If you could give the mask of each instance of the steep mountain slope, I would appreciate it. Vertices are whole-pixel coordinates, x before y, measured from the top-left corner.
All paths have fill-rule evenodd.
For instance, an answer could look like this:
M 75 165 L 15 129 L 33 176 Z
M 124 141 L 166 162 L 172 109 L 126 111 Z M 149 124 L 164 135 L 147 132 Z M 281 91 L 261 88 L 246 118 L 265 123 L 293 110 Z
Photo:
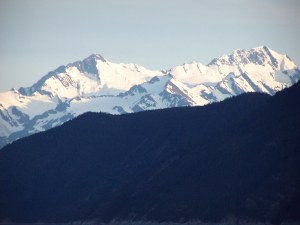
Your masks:
M 196 62 L 175 67 L 166 71 L 152 71 L 134 64 L 118 64 L 110 62 L 99 55 L 93 55 L 83 60 L 60 67 L 44 76 L 32 86 L 27 88 L 21 88 L 0 94 L 0 147 L 21 137 L 57 126 L 85 112 L 105 112 L 113 114 L 136 112 L 145 110 L 186 106 L 196 106 L 224 100 L 225 98 L 247 92 L 264 92 L 272 95 L 276 92 L 290 86 L 300 78 L 300 72 L 297 67 L 288 56 L 280 54 L 266 47 L 262 46 L 249 50 L 236 50 L 232 55 L 225 55 L 215 59 L 206 66 Z
M 215 222 L 234 219 L 261 222 L 281 223 L 283 221 L 300 221 L 299 213 L 300 185 L 300 147 L 299 143 L 300 133 L 300 83 L 271 96 L 253 92 L 202 107 L 187 107 L 141 112 L 133 114 L 113 115 L 98 113 L 86 113 L 56 128 L 24 138 L 6 146 L 0 152 L 0 221 L 37 222 L 88 221 L 92 220 L 107 221 L 119 219 L 162 221 L 184 221 L 196 219 Z

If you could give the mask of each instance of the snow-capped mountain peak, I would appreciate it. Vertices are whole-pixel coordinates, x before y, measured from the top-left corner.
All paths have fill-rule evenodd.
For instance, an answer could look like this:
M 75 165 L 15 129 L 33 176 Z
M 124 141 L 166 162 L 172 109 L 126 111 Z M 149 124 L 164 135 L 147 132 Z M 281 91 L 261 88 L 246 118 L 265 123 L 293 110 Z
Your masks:
M 155 75 L 162 75 L 162 71 L 151 71 L 141 66 L 134 64 L 118 64 L 107 61 L 104 57 L 99 54 L 94 54 L 81 61 L 71 63 L 66 66 L 61 66 L 47 74 L 31 87 L 27 88 L 20 88 L 19 91 L 24 95 L 30 96 L 37 92 L 41 94 L 46 94 L 50 96 L 56 96 L 62 99 L 65 98 L 74 98 L 78 96 L 105 95 L 115 95 L 123 91 L 127 91 L 131 86 L 145 82 L 152 78 Z
M 246 92 L 264 92 L 272 95 L 276 92 L 290 86 L 300 79 L 300 70 L 288 56 L 276 52 L 265 46 L 262 46 L 248 50 L 239 49 L 228 55 L 224 55 L 214 59 L 207 65 L 197 62 L 186 63 L 167 70 L 156 71 L 147 69 L 142 66 L 130 63 L 112 63 L 99 54 L 93 54 L 83 60 L 61 66 L 47 74 L 30 87 L 15 89 L 0 94 L 0 147 L 18 138 L 56 126 L 87 111 L 102 112 L 116 114 L 136 112 L 146 110 L 172 107 L 204 105 Z
M 248 51 L 239 49 L 234 51 L 231 55 L 224 55 L 211 61 L 207 66 L 220 66 L 224 65 L 233 66 L 246 66 L 252 64 L 252 65 L 269 66 L 274 70 L 287 70 L 294 69 L 297 67 L 291 60 L 288 56 L 280 54 L 271 49 L 266 46 L 262 46 L 253 48 Z

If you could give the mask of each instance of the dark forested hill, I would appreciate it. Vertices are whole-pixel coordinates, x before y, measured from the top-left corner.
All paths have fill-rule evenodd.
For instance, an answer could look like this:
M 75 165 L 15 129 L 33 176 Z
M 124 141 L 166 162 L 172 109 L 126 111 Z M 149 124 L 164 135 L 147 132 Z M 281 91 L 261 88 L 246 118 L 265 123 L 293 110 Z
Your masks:
M 201 107 L 176 108 L 116 116 L 98 113 L 87 113 L 61 126 L 17 141 L 0 150 L 0 221 L 35 222 L 57 222 L 98 220 L 107 222 L 113 219 L 128 220 L 174 221 L 179 222 L 197 219 L 214 222 L 234 218 L 238 220 L 279 223 L 283 221 L 300 221 L 300 141 L 300 83 L 278 93 L 273 97 L 263 94 L 251 93 L 231 98 L 222 102 Z

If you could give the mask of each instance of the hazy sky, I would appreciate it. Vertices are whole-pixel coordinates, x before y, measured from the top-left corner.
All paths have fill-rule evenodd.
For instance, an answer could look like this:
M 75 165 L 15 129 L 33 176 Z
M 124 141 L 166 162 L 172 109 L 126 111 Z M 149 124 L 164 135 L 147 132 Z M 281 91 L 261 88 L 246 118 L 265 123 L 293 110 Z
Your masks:
M 248 49 L 262 45 L 266 45 L 272 49 L 289 55 L 300 66 L 300 0 L 294 0 L 150 0 L 51 0 L 0 0 L 0 91 L 8 90 L 13 87 L 27 86 L 31 85 L 48 72 L 55 69 L 59 66 L 82 59 L 93 53 L 100 53 L 107 59 L 114 62 L 134 63 L 142 65 L 150 69 L 168 69 L 176 65 L 180 65 L 186 62 L 199 61 L 206 64 L 215 57 L 229 53 L 238 48 Z

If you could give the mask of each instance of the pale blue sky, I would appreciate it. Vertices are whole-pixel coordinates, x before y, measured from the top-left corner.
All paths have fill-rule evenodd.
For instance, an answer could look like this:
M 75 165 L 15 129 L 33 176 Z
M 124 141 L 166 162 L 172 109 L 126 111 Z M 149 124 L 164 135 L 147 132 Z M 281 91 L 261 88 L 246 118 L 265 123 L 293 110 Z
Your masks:
M 193 61 L 199 61 L 206 64 L 215 57 L 229 53 L 238 48 L 248 49 L 262 45 L 266 45 L 279 52 L 288 54 L 300 66 L 300 0 L 167 0 L 153 0 L 149 1 L 137 0 L 47 0 L 0 0 L 0 91 L 6 91 L 13 87 L 28 86 L 32 84 L 48 72 L 55 69 L 61 65 L 83 59 L 93 53 L 101 54 L 110 61 L 140 64 L 150 69 L 168 69 L 174 66 Z

